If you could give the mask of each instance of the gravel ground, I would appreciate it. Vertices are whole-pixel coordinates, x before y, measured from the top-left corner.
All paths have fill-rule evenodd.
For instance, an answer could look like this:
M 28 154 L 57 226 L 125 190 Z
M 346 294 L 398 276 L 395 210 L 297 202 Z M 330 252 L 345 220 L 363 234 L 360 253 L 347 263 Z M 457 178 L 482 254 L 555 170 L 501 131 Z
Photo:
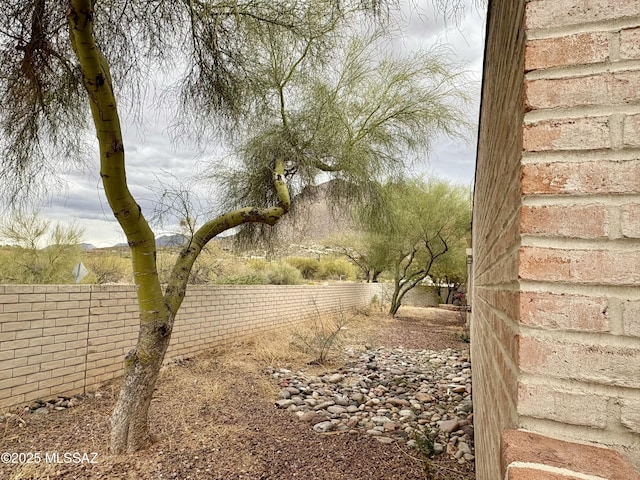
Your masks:
M 349 358 L 336 352 L 331 366 L 312 366 L 307 363 L 314 358 L 291 347 L 290 332 L 281 332 L 202 354 L 197 358 L 164 368 L 151 407 L 151 429 L 155 440 L 148 448 L 135 454 L 118 456 L 109 454 L 107 445 L 109 418 L 119 386 L 114 382 L 58 411 L 50 408 L 47 414 L 17 409 L 0 426 L 0 452 L 28 453 L 41 455 L 40 463 L 20 464 L 0 464 L 0 478 L 12 480 L 77 479 L 235 479 L 400 480 L 471 480 L 475 478 L 472 461 L 462 464 L 446 452 L 427 461 L 417 449 L 398 442 L 384 444 L 362 431 L 318 433 L 292 413 L 274 406 L 282 387 L 268 372 L 270 367 L 304 371 L 319 376 L 340 368 Z M 395 321 L 377 313 L 353 321 L 341 346 L 346 351 L 386 348 L 469 351 L 463 340 L 460 314 L 443 310 L 402 307 Z M 45 464 L 45 452 L 57 454 L 49 456 Z

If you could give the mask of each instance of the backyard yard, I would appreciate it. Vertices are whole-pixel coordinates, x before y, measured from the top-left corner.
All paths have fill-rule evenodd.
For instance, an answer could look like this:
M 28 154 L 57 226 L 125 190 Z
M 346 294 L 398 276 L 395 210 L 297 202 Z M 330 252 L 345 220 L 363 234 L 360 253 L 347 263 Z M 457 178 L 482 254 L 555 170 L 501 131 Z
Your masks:
M 431 308 L 402 307 L 396 319 L 391 319 L 378 309 L 334 318 L 316 318 L 307 325 L 258 336 L 164 367 L 151 406 L 152 445 L 136 454 L 116 456 L 108 454 L 109 417 L 120 385 L 116 381 L 77 398 L 46 399 L 4 413 L 1 425 L 0 451 L 10 453 L 0 466 L 0 479 L 214 479 L 421 480 L 474 480 L 473 434 L 470 368 L 468 346 L 461 313 Z

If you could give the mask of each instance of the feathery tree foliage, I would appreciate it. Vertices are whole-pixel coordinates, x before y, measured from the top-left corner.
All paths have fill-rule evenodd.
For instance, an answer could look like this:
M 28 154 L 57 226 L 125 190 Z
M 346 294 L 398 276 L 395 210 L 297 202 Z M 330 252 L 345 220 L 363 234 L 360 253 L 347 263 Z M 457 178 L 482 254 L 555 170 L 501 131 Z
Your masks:
M 466 259 L 464 247 L 461 251 L 459 246 L 463 244 L 471 229 L 471 210 L 469 190 L 465 187 L 451 184 L 441 180 L 431 179 L 425 182 L 416 180 L 386 183 L 383 188 L 383 207 L 374 211 L 370 209 L 362 209 L 361 217 L 362 226 L 366 233 L 368 248 L 377 255 L 393 274 L 394 288 L 390 304 L 389 315 L 395 316 L 406 294 L 435 271 L 443 272 L 460 259 L 451 257 L 460 257 L 463 263 Z
M 55 179 L 55 173 L 84 158 L 86 127 L 92 122 L 98 140 L 101 178 L 107 200 L 129 243 L 140 313 L 140 329 L 136 347 L 125 357 L 123 385 L 111 419 L 111 452 L 135 451 L 148 443 L 148 408 L 193 265 L 207 243 L 219 233 L 246 223 L 273 225 L 290 209 L 291 195 L 324 174 L 343 179 L 350 191 L 370 192 L 372 181 L 402 168 L 405 151 L 422 149 L 436 132 L 456 132 L 459 106 L 448 97 L 461 94 L 441 57 L 415 59 L 410 63 L 371 62 L 366 48 L 352 41 L 338 69 L 331 60 L 351 32 L 346 27 L 363 22 L 363 12 L 383 19 L 394 2 L 381 0 L 177 0 L 0 0 L 0 96 L 4 107 L 0 115 L 0 171 L 6 186 L 2 193 L 12 202 L 38 193 Z M 213 132 L 238 145 L 236 168 L 228 172 L 218 164 L 214 175 L 226 189 L 228 201 L 220 214 L 193 226 L 191 237 L 179 253 L 164 290 L 159 281 L 154 234 L 126 181 L 126 151 L 120 122 L 122 109 L 141 110 L 151 79 L 171 71 L 165 106 L 175 108 L 174 135 L 193 140 L 208 139 Z M 406 82 L 408 75 L 419 81 Z
M 0 224 L 0 239 L 11 244 L 10 250 L 2 252 L 2 259 L 0 263 L 0 283 L 21 284 L 39 284 L 74 283 L 74 278 L 72 272 L 74 265 L 78 263 L 81 256 L 80 244 L 84 231 L 76 225 L 65 226 L 59 223 L 54 224 L 41 216 L 36 212 L 16 212 Z

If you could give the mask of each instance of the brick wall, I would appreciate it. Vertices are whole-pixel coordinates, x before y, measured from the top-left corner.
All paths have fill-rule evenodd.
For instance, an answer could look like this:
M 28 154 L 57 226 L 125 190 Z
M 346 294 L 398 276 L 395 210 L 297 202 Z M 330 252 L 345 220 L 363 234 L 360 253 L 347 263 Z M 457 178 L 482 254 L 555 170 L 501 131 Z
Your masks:
M 521 27 L 524 15 L 524 5 L 521 1 L 508 1 L 493 2 L 488 25 L 489 41 L 486 46 L 479 143 L 476 172 L 473 227 L 473 298 L 471 326 L 471 354 L 473 365 L 475 442 L 477 475 L 480 480 L 500 480 L 500 431 L 517 426 L 516 400 L 517 396 L 518 369 L 516 361 L 518 325 L 518 313 L 517 252 L 520 245 L 519 231 L 521 206 L 519 181 L 522 150 L 522 136 L 513 131 L 523 121 L 524 49 L 524 33 Z
M 472 337 L 478 480 L 533 478 L 638 478 L 583 466 L 577 469 L 544 463 L 550 457 L 541 440 L 527 451 L 537 448 L 539 471 L 526 473 L 528 462 L 511 456 L 506 464 L 504 432 L 523 431 L 571 442 L 586 442 L 612 449 L 640 468 L 640 256 L 640 8 L 636 0 L 494 0 L 490 2 L 474 210 L 474 294 Z M 511 440 L 510 447 L 525 437 L 516 435 Z M 575 449 L 575 444 L 566 442 L 562 448 Z
M 47 399 L 55 396 L 80 392 L 121 375 L 123 357 L 135 344 L 138 328 L 138 310 L 134 287 L 129 285 L 89 286 L 20 286 L 0 286 L 0 407 L 4 408 L 40 398 Z M 320 286 L 190 286 L 175 323 L 167 359 L 193 355 L 210 347 L 223 344 L 246 335 L 283 326 L 303 319 L 317 310 L 322 313 L 367 305 L 379 291 L 378 284 L 349 284 L 345 283 Z

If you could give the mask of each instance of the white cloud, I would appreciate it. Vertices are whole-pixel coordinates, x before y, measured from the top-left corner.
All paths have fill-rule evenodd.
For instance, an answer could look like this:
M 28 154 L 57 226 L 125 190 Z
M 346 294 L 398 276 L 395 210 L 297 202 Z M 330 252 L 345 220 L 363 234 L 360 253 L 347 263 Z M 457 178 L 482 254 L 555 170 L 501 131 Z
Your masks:
M 166 170 L 179 179 L 198 173 L 207 156 L 215 155 L 215 149 L 204 154 L 195 149 L 173 143 L 168 133 L 166 112 L 154 107 L 150 101 L 141 122 L 134 122 L 132 114 L 123 118 L 127 166 L 127 177 L 131 191 L 138 198 L 146 215 L 149 209 L 147 200 L 150 196 L 149 185 L 157 177 L 161 178 Z M 479 88 L 482 67 L 484 19 L 479 11 L 468 7 L 456 21 L 443 22 L 434 11 L 430 0 L 422 0 L 416 8 L 404 10 L 405 23 L 402 28 L 403 35 L 392 43 L 392 48 L 399 50 L 409 50 L 428 47 L 435 42 L 447 43 L 458 59 L 466 64 Z M 43 212 L 47 217 L 69 223 L 73 221 L 85 227 L 85 241 L 98 246 L 105 246 L 124 241 L 124 237 L 108 206 L 99 178 L 97 152 L 93 159 L 88 159 L 88 170 L 83 172 L 68 172 L 65 176 L 68 181 L 68 186 L 65 192 L 53 198 Z M 430 160 L 417 167 L 417 171 L 433 173 L 451 180 L 467 184 L 473 181 L 475 157 L 475 142 L 473 138 L 466 144 L 443 140 L 436 140 Z M 477 118 L 477 103 L 472 117 Z

